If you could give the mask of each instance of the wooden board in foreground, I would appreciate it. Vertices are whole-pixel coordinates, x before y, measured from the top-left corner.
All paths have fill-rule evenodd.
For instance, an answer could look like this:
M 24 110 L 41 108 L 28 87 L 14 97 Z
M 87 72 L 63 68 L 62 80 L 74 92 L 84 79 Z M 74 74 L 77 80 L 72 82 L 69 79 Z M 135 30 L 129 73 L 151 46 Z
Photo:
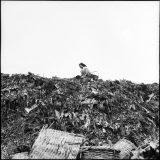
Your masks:
M 83 136 L 69 133 L 61 131 L 50 129 L 42 129 L 32 148 L 32 150 L 30 154 L 30 158 L 33 159 L 76 159 L 78 153 L 80 148 L 80 144 L 81 144 L 84 138 Z

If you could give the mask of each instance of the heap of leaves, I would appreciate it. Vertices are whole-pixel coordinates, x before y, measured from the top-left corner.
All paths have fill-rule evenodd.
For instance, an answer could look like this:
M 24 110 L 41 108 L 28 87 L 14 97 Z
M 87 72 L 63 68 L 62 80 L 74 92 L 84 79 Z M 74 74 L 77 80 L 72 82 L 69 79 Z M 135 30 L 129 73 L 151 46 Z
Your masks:
M 6 74 L 1 74 L 1 146 L 12 146 L 12 152 L 22 152 L 28 150 L 30 150 L 40 130 L 44 125 L 48 125 L 51 128 L 74 133 L 83 134 L 86 138 L 86 142 L 82 145 L 94 146 L 103 145 L 112 143 L 113 144 L 122 138 L 126 138 L 137 146 L 144 146 L 153 141 L 159 141 L 159 84 L 155 83 L 151 84 L 136 84 L 126 80 L 114 81 L 109 80 L 103 81 L 101 79 L 95 82 L 88 79 L 78 79 L 74 78 L 66 79 L 61 79 L 56 77 L 46 78 L 35 75 L 29 72 L 27 75 L 21 74 L 15 74 L 10 76 Z M 29 108 L 34 105 L 38 106 L 29 112 L 26 112 L 25 108 Z

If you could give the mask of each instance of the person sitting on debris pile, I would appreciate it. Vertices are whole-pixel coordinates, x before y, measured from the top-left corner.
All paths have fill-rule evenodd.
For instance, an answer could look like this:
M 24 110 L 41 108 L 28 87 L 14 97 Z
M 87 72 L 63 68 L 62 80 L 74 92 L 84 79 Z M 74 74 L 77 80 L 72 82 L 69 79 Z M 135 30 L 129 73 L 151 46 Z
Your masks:
M 83 78 L 88 77 L 92 74 L 91 73 L 88 69 L 86 65 L 84 63 L 80 63 L 79 66 L 81 69 L 81 77 Z
M 81 76 L 78 75 L 74 78 L 79 79 L 84 79 L 82 78 L 86 79 L 86 77 L 89 81 L 89 79 L 93 81 L 93 80 L 96 81 L 97 81 L 99 76 L 92 74 L 85 64 L 84 63 L 80 63 L 79 66 L 81 69 Z

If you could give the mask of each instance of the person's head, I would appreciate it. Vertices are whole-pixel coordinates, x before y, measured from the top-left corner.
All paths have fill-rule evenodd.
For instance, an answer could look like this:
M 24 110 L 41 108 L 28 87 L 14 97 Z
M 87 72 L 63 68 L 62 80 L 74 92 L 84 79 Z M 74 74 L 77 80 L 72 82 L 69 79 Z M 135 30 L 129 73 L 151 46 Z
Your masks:
M 82 70 L 83 67 L 87 67 L 84 63 L 80 63 L 79 66 Z

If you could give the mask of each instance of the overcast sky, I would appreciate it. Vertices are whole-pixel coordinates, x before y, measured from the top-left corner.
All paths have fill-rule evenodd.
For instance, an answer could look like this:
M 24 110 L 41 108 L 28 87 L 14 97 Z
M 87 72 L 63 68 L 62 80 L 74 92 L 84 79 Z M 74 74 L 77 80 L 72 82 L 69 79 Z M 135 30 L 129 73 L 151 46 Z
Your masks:
M 80 69 L 78 64 L 81 62 L 85 63 L 91 72 L 95 71 L 99 71 L 99 78 L 106 80 L 125 79 L 137 83 L 159 83 L 159 1 L 79 1 L 1 1 L 1 72 L 10 74 L 31 72 L 43 76 L 48 77 L 57 76 L 61 78 L 70 78 L 80 74 Z

